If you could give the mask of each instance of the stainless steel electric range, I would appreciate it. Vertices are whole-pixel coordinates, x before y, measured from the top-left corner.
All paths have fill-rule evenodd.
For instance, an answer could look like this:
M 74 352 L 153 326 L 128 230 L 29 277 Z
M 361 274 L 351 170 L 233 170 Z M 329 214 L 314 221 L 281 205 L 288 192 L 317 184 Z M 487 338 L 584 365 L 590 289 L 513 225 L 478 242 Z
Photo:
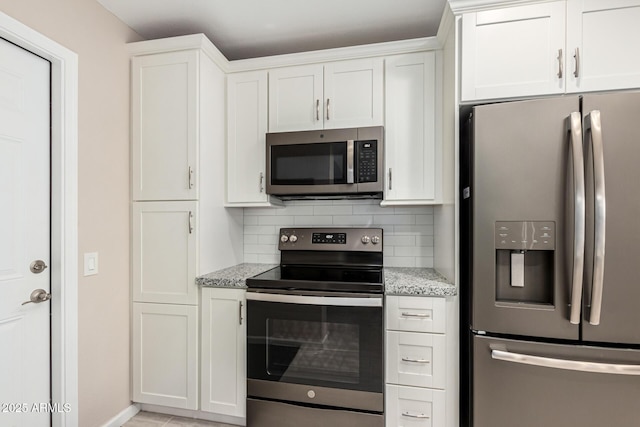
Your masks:
M 247 280 L 247 427 L 262 427 L 383 427 L 384 398 L 383 257 L 383 232 L 378 228 L 282 228 L 279 235 L 280 266 Z

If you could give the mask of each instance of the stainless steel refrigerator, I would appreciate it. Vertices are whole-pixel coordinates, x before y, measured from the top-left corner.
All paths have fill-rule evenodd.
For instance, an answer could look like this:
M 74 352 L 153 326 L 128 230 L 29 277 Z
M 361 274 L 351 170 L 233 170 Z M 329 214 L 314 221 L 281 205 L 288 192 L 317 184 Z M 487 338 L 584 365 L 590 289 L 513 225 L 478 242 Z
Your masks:
M 463 121 L 461 144 L 461 300 L 462 425 L 477 427 L 603 426 L 640 427 L 640 93 L 631 92 L 562 97 L 474 106 Z

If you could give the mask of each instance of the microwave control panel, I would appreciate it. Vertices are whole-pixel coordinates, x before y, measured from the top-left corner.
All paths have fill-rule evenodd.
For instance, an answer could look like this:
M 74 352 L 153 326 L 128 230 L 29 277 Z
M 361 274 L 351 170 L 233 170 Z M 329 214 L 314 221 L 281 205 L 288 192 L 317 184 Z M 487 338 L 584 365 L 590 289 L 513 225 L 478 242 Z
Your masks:
M 357 173 L 358 175 L 357 182 L 361 183 L 372 182 L 376 182 L 378 173 L 377 168 L 377 141 L 373 140 L 367 141 L 357 141 Z

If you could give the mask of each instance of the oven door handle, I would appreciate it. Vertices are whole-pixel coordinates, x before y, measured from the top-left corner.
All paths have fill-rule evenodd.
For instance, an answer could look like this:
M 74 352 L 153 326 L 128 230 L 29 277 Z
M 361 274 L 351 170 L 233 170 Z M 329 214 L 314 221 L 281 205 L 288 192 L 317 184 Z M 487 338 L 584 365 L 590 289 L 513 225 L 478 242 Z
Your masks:
M 270 302 L 312 305 L 329 306 L 342 306 L 365 307 L 383 307 L 383 302 L 382 296 L 364 297 L 343 297 L 321 296 L 307 296 L 284 294 L 276 294 L 252 292 L 247 292 L 246 297 L 247 300 Z

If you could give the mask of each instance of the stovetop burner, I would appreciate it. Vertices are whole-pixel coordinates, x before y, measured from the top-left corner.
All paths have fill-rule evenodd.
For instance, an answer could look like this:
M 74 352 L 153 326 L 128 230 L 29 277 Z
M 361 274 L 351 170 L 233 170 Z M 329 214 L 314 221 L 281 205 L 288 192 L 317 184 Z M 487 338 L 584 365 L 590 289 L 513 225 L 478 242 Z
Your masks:
M 279 248 L 281 252 L 281 261 L 280 266 L 248 279 L 247 283 L 248 289 L 268 289 L 379 293 L 383 292 L 383 275 L 382 238 L 383 230 L 379 228 L 282 228 L 279 234 Z

